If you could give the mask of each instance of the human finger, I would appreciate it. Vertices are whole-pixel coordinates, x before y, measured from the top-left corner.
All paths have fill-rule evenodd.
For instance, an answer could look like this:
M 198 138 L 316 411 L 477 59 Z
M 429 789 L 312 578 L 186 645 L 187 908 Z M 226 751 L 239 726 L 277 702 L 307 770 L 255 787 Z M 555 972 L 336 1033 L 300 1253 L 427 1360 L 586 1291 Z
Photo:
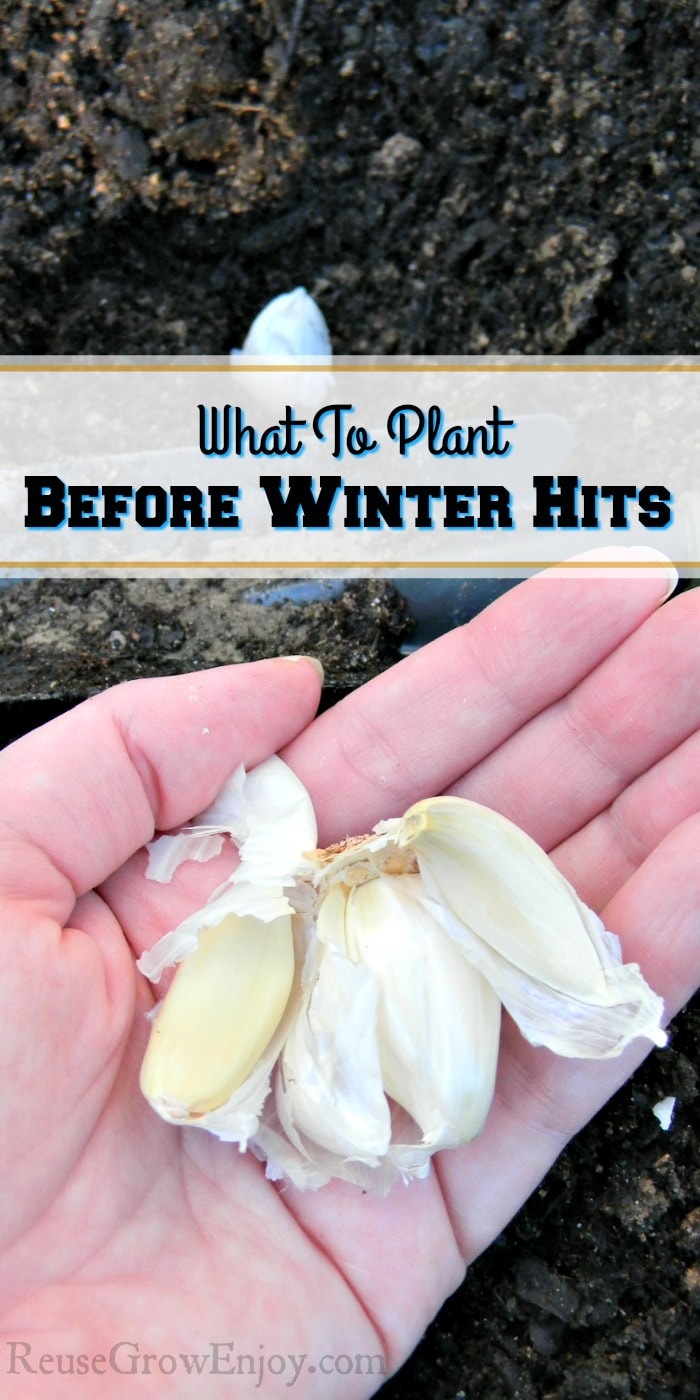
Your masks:
M 207 806 L 238 763 L 254 766 L 282 746 L 314 716 L 321 683 L 313 662 L 278 659 L 166 678 L 130 682 L 103 693 L 10 746 L 0 757 L 0 783 L 3 817 L 0 826 L 0 893 L 34 902 L 38 911 L 65 922 L 77 897 L 97 885 L 154 835 L 154 830 L 176 827 Z
M 697 731 L 632 783 L 602 812 L 550 853 L 561 871 L 574 886 L 582 899 L 592 907 L 601 908 L 664 838 L 691 815 L 700 811 L 700 730 Z
M 675 572 L 657 571 L 583 579 L 549 570 L 504 595 L 474 620 L 439 639 L 348 696 L 293 741 L 282 755 L 309 787 L 317 813 L 323 843 L 368 828 L 377 820 L 402 813 L 418 797 L 443 791 L 541 711 L 553 705 L 639 627 L 665 597 Z
M 700 728 L 700 653 L 696 645 L 700 626 L 700 591 L 692 591 L 672 600 L 643 623 L 563 697 L 538 714 L 450 788 L 451 793 L 494 807 L 529 832 L 548 851 L 604 811 L 628 786 Z

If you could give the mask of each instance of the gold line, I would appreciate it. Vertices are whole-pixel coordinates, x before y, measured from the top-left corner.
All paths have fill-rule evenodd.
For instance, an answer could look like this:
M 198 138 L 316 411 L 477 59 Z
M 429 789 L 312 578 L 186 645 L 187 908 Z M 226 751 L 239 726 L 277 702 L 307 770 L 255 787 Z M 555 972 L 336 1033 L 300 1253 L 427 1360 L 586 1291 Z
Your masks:
M 159 373 L 178 374 L 182 373 L 299 374 L 328 373 L 329 369 L 342 373 L 431 373 L 469 374 L 508 373 L 582 374 L 601 373 L 625 374 L 654 373 L 700 373 L 700 362 L 693 364 L 627 364 L 617 365 L 595 364 L 565 364 L 543 365 L 518 363 L 478 364 L 453 364 L 431 363 L 416 365 L 399 362 L 395 364 L 363 365 L 337 363 L 323 367 L 308 364 L 243 366 L 222 361 L 222 364 L 102 365 L 0 364 L 0 373 Z
M 678 569 L 700 569 L 700 561 L 641 560 L 561 560 L 500 560 L 478 561 L 453 560 L 432 562 L 423 560 L 370 562 L 354 560 L 332 561 L 201 561 L 97 561 L 93 560 L 63 561 L 30 560 L 16 561 L 0 560 L 0 569 L 121 569 L 126 570 L 149 569 L 239 569 L 265 569 L 271 571 L 286 569 L 308 573 L 313 569 L 341 570 L 358 569 L 374 569 L 380 571 L 391 569 L 408 570 L 450 569 L 463 570 L 517 569 L 540 570 L 553 567 L 572 569 L 665 569 L 671 564 Z

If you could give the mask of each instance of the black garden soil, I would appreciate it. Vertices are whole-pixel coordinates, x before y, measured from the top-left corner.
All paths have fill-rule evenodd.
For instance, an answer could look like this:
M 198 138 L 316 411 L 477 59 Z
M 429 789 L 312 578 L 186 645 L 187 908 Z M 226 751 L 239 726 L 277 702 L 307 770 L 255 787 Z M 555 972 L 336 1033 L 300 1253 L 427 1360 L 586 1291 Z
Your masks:
M 0 4 L 0 163 L 0 354 L 222 354 L 240 343 L 253 316 L 272 295 L 303 283 L 323 307 L 337 351 L 355 353 L 690 355 L 700 351 L 698 13 L 694 0 L 541 0 L 367 0 L 223 0 L 217 3 L 34 0 Z M 384 1387 L 387 1400 L 609 1400 L 694 1400 L 698 1395 L 700 1189 L 695 1058 L 700 1012 L 678 1018 L 669 1051 L 656 1055 L 568 1150 L 520 1216 L 472 1270 L 404 1370 Z M 281 652 L 316 651 L 339 692 L 391 663 L 410 642 L 410 609 L 389 584 L 354 584 L 337 596 L 252 598 L 246 584 L 34 581 L 0 591 L 0 690 L 9 730 L 120 678 Z M 669 1094 L 678 1099 L 675 1121 L 663 1132 L 651 1108 Z

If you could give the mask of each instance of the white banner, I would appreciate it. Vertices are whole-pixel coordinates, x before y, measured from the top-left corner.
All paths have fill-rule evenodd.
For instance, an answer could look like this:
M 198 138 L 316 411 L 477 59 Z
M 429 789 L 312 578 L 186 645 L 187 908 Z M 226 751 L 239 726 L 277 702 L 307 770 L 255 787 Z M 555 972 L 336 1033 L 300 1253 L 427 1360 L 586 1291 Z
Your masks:
M 0 362 L 0 468 L 2 488 L 0 571 L 4 577 L 151 572 L 160 576 L 290 574 L 399 575 L 520 576 L 598 545 L 649 545 L 666 553 L 686 576 L 700 571 L 700 361 L 352 361 L 273 367 L 238 358 L 232 361 Z

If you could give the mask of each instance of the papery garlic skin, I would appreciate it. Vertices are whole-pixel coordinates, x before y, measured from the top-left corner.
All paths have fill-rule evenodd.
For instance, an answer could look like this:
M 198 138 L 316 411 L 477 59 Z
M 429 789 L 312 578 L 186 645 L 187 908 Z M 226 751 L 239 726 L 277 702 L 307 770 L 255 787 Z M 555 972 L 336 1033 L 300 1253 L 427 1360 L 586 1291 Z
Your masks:
M 487 982 L 466 960 L 423 903 L 424 889 L 419 875 L 408 873 L 400 875 L 383 875 L 350 888 L 344 903 L 344 940 L 346 957 L 371 971 L 378 988 L 377 1033 L 382 1080 L 385 1092 L 411 1115 L 422 1131 L 424 1144 L 432 1150 L 470 1140 L 482 1130 L 493 1096 L 500 1033 L 500 1003 Z M 323 939 L 322 916 L 331 902 L 330 893 L 320 908 L 318 933 Z
M 295 1022 L 283 1049 L 277 1086 L 276 1105 L 282 1127 L 293 1143 L 308 1142 L 343 1160 L 358 1160 L 374 1168 L 389 1149 L 391 1138 L 391 1114 L 383 1086 L 376 1031 L 378 988 L 370 970 L 349 960 L 337 949 L 328 949 L 320 964 L 318 976 L 303 1014 Z
M 139 967 L 155 981 L 170 964 L 184 961 L 157 1015 L 142 1074 L 143 1091 L 163 1118 L 206 1128 L 267 1160 L 267 1175 L 316 1189 L 334 1176 L 384 1192 L 397 1180 L 425 1176 L 433 1152 L 471 1140 L 482 1129 L 494 1094 L 502 1003 L 529 1041 L 568 1056 L 605 1057 L 618 1054 L 637 1035 L 664 1045 L 663 1006 L 635 965 L 623 965 L 619 945 L 536 844 L 509 821 L 486 808 L 457 798 L 424 799 L 399 818 L 378 824 L 373 833 L 319 852 L 312 804 L 302 784 L 277 757 L 246 774 L 240 769 L 188 832 L 153 843 L 149 868 L 151 878 L 169 878 L 181 860 L 215 855 L 226 833 L 240 848 L 240 864 L 203 907 L 141 957 Z
M 314 847 L 317 839 L 316 818 L 309 795 L 300 780 L 278 756 L 274 755 L 248 772 L 240 765 L 224 784 L 214 802 L 177 836 L 163 835 L 150 844 L 147 878 L 168 883 L 180 864 L 188 860 L 206 861 L 221 851 L 225 836 L 229 836 L 240 849 L 241 864 L 229 879 L 233 882 L 276 889 L 293 883 L 304 852 Z
M 420 1172 L 434 1151 L 469 1140 L 482 1130 L 493 1096 L 499 1043 L 500 1004 L 485 980 L 467 964 L 458 949 L 420 904 L 420 877 L 387 875 L 348 886 L 331 884 L 318 908 L 317 937 L 326 947 L 303 1015 L 296 1021 L 282 1052 L 276 1086 L 276 1111 L 287 1138 L 305 1154 L 315 1145 L 336 1157 L 334 1174 L 354 1176 L 356 1165 L 379 1168 L 384 1158 L 397 1166 L 403 1156 L 405 1176 Z M 391 1113 L 389 1099 L 413 1120 L 405 1142 Z

